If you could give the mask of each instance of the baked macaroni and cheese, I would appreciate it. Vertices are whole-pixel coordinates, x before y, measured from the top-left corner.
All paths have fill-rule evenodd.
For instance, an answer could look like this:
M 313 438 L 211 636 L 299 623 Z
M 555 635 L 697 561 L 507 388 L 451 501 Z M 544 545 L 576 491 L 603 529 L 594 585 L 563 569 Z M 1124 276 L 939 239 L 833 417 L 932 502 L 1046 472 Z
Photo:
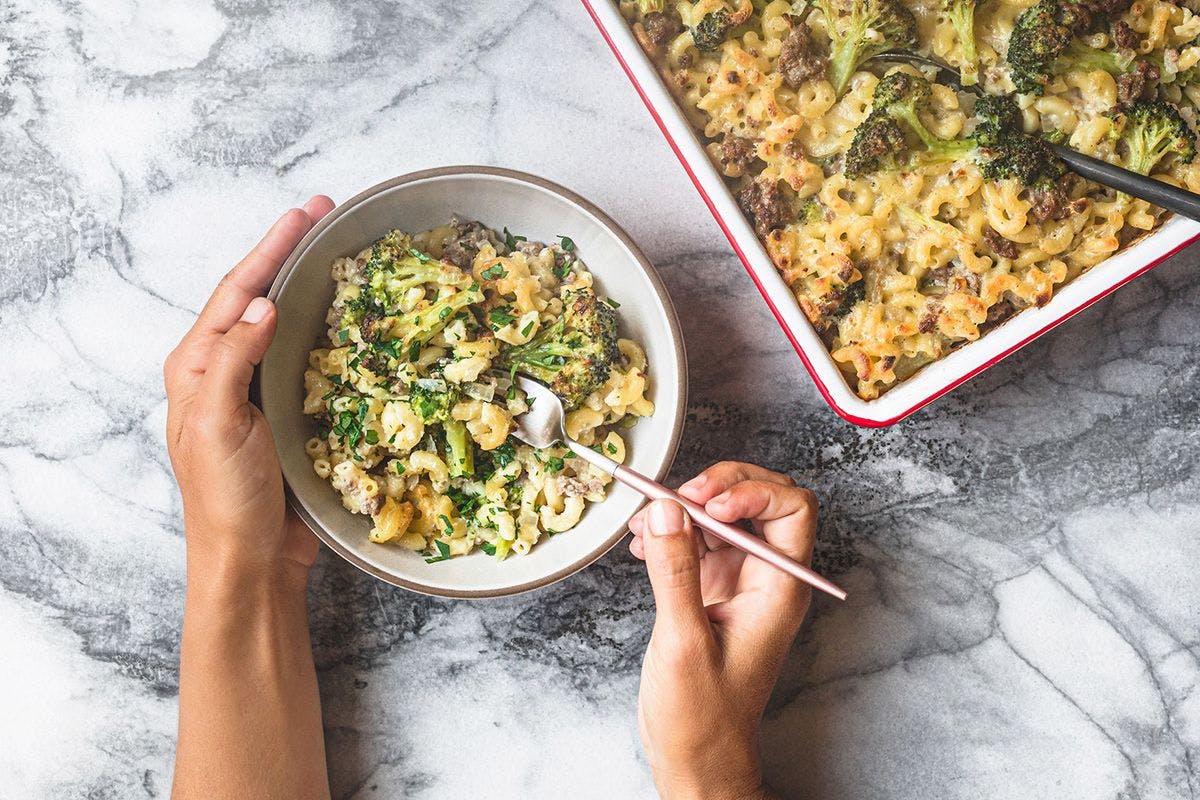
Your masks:
M 527 552 L 543 537 L 572 529 L 589 503 L 603 500 L 611 477 L 564 448 L 535 449 L 510 437 L 515 417 L 529 407 L 513 379 L 518 372 L 545 383 L 565 402 L 567 435 L 622 462 L 627 448 L 620 431 L 655 410 L 647 396 L 647 361 L 641 345 L 618 336 L 617 302 L 599 297 L 570 237 L 550 246 L 473 223 L 453 223 L 411 236 L 396 229 L 353 258 L 338 258 L 330 269 L 337 288 L 329 313 L 326 339 L 309 354 L 303 411 L 314 418 L 318 432 L 306 445 L 317 475 L 329 481 L 349 511 L 371 516 L 370 540 L 424 552 L 431 563 L 480 548 L 499 559 Z
M 1174 184 L 1200 191 L 1193 126 L 1200 82 L 1200 18 L 1188 7 L 1163 0 L 992 0 L 978 5 L 970 0 L 620 0 L 620 9 L 730 183 L 771 258 L 859 396 L 869 400 L 1024 308 L 1046 304 L 1057 288 L 1108 257 L 1162 221 L 1162 210 L 1069 174 L 1045 144 L 1047 139 Z M 918 52 L 958 69 L 963 85 L 976 84 L 987 93 L 982 100 L 912 69 L 872 59 L 886 50 Z

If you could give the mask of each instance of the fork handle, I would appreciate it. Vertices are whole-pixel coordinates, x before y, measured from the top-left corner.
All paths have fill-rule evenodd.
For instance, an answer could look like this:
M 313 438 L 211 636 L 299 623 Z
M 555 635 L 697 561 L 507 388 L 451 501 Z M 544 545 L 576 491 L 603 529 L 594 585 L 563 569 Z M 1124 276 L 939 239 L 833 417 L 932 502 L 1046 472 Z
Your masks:
M 738 527 L 714 518 L 700 505 L 643 475 L 608 458 L 590 448 L 568 439 L 565 443 L 576 455 L 603 470 L 648 498 L 655 500 L 671 500 L 681 505 L 699 526 L 736 548 L 767 563 L 840 600 L 846 600 L 847 593 L 839 587 L 760 538 Z
M 1190 219 L 1200 222 L 1200 196 L 1187 190 L 1123 168 L 1103 160 L 1092 157 L 1061 145 L 1051 143 L 1051 148 L 1073 172 L 1085 178 L 1123 192 Z

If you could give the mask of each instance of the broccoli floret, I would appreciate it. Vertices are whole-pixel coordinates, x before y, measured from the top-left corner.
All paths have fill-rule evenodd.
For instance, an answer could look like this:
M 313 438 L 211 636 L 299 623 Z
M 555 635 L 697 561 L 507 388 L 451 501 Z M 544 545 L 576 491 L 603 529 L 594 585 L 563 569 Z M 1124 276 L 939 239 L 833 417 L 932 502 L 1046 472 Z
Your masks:
M 977 121 L 972 137 L 979 147 L 992 147 L 1011 134 L 1022 132 L 1022 120 L 1020 110 L 1009 95 L 985 95 L 977 99 L 973 110 Z
M 978 79 L 976 43 L 974 28 L 977 0 L 942 0 L 942 11 L 955 33 L 957 45 L 953 53 L 954 59 L 958 64 L 961 85 L 968 86 L 976 84 Z
M 980 149 L 977 162 L 982 175 L 989 180 L 1016 179 L 1026 188 L 1047 189 L 1067 170 L 1044 140 L 1023 133 L 1021 114 L 1013 99 L 1006 95 L 987 95 L 977 99 L 974 110 L 977 122 L 972 138 Z
M 409 312 L 391 316 L 382 306 L 362 294 L 347 302 L 342 321 L 342 328 L 355 324 L 360 326 L 363 339 L 391 343 L 390 348 L 401 353 L 408 352 L 411 346 L 425 343 L 450 323 L 460 311 L 470 305 L 484 301 L 484 296 L 477 284 L 467 281 L 468 285 L 428 304 L 422 303 Z
M 450 419 L 450 411 L 460 397 L 456 386 L 436 379 L 428 379 L 412 385 L 409 390 L 410 406 L 425 424 L 443 423 Z
M 694 43 L 700 51 L 713 51 L 719 49 L 725 40 L 728 32 L 732 25 L 729 14 L 725 9 L 718 9 L 703 16 L 697 24 L 689 29 Z
M 872 111 L 886 114 L 919 139 L 925 147 L 927 159 L 941 161 L 958 159 L 974 148 L 974 142 L 969 140 L 950 140 L 944 139 L 929 131 L 918 114 L 928 106 L 931 90 L 929 82 L 922 77 L 904 72 L 896 72 L 886 76 L 877 83 L 873 100 Z
M 930 86 L 922 78 L 898 71 L 887 76 L 877 85 L 872 112 L 856 132 L 845 159 L 845 172 L 851 178 L 882 169 L 898 169 L 911 163 L 903 159 L 912 151 L 911 138 L 918 140 L 922 148 L 916 156 L 922 161 L 953 160 L 973 155 L 984 177 L 991 180 L 1015 177 L 1028 187 L 1042 187 L 1064 174 L 1065 167 L 1044 142 L 1023 132 L 1020 112 L 1011 97 L 994 95 L 980 96 L 975 105 L 976 126 L 971 136 L 947 141 L 931 133 L 921 121 L 918 113 L 927 101 Z
M 1116 75 L 1127 72 L 1136 62 L 1134 55 L 1095 49 L 1077 41 L 1076 36 L 1095 28 L 1095 22 L 1101 19 L 1071 3 L 1060 3 L 1055 0 L 1041 0 L 1018 16 L 1008 43 L 1007 60 L 1011 67 L 1014 86 L 1021 93 L 1041 95 L 1051 76 L 1072 70 L 1103 71 Z
M 1051 71 L 1053 63 L 1069 46 L 1074 37 L 1073 29 L 1062 20 L 1061 7 L 1053 0 L 1042 0 L 1025 10 L 1017 19 L 1009 39 L 1006 58 L 1011 67 L 1014 86 L 1021 93 L 1041 94 Z
M 440 424 L 445 435 L 446 447 L 446 461 L 451 478 L 474 474 L 474 447 L 464 422 L 452 418 L 451 410 L 458 401 L 460 393 L 456 385 L 433 379 L 426 379 L 425 383 L 416 383 L 408 389 L 410 406 L 426 425 Z
M 589 289 L 565 290 L 563 294 L 564 311 L 558 319 L 528 342 L 510 349 L 501 355 L 500 364 L 511 371 L 520 372 L 548 385 L 563 401 L 569 410 L 578 407 L 589 394 L 603 384 L 620 355 L 617 345 L 617 321 L 612 306 L 600 299 Z
M 1043 140 L 1021 133 L 1015 133 L 996 141 L 984 151 L 984 158 L 979 161 L 979 168 L 984 178 L 990 180 L 1017 179 L 1024 187 L 1042 190 L 1050 188 L 1066 171 L 1066 167 Z
M 845 159 L 844 170 L 848 177 L 856 177 L 878 169 L 898 166 L 897 156 L 912 149 L 908 143 L 909 136 L 915 137 L 922 145 L 921 158 L 926 161 L 952 161 L 963 157 L 977 147 L 973 139 L 950 140 L 944 139 L 929 131 L 920 118 L 919 112 L 927 106 L 931 90 L 928 81 L 921 77 L 903 72 L 894 72 L 882 78 L 876 86 L 871 113 L 857 129 Z
M 833 316 L 838 318 L 846 316 L 854 307 L 858 303 L 865 299 L 865 279 L 860 279 L 846 285 L 841 293 L 841 301 L 839 306 Z
M 1133 65 L 1136 59 L 1130 55 L 1090 47 L 1077 40 L 1072 40 L 1063 53 L 1054 60 L 1051 70 L 1052 74 L 1061 74 L 1074 69 L 1090 72 L 1103 71 L 1115 76 L 1128 71 Z
M 823 206 L 816 199 L 810 198 L 800 206 L 798 213 L 798 220 L 803 224 L 810 224 L 818 221 L 822 219 L 824 212 Z
M 844 174 L 850 178 L 858 178 L 864 175 L 883 170 L 893 170 L 898 168 L 896 156 L 906 151 L 908 146 L 903 130 L 894 120 L 885 114 L 871 113 L 857 128 L 845 156 L 843 167 Z
M 410 238 L 401 231 L 394 230 L 375 243 L 363 269 L 365 282 L 361 292 L 368 300 L 381 308 L 384 314 L 395 314 L 408 289 L 425 284 L 449 285 L 465 288 L 472 280 L 455 266 L 435 259 L 412 246 Z
M 443 328 L 464 306 L 484 300 L 482 293 L 472 277 L 451 264 L 439 261 L 412 247 L 408 236 L 398 231 L 393 231 L 374 244 L 363 270 L 365 281 L 357 293 L 346 300 L 340 326 L 344 328 L 360 325 L 364 340 L 395 341 L 403 350 L 415 342 L 423 343 Z M 428 285 L 427 291 L 441 291 L 445 286 L 455 290 L 431 303 L 420 303 L 410 312 L 402 313 L 401 308 L 410 289 Z
M 1162 160 L 1174 153 L 1182 163 L 1190 163 L 1196 155 L 1196 138 L 1176 107 L 1167 102 L 1158 100 L 1137 101 L 1116 115 L 1120 125 L 1119 141 L 1124 151 L 1123 164 L 1126 168 L 1147 176 Z
M 917 24 L 914 15 L 897 0 L 813 0 L 824 16 L 831 43 L 827 77 L 840 98 L 854 73 L 865 60 L 888 50 L 913 50 L 917 44 Z

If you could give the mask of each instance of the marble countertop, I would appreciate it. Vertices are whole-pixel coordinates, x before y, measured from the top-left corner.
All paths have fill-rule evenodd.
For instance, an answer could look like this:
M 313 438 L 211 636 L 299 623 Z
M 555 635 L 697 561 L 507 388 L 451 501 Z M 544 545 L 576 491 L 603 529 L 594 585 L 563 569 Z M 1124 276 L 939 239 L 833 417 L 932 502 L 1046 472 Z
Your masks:
M 763 735 L 767 774 L 791 798 L 1186 798 L 1200 796 L 1200 363 L 1200 251 L 1186 251 L 906 422 L 881 432 L 853 428 L 829 412 L 581 7 L 575 1 L 484 3 L 121 0 L 99 3 L 10 1 L 0 15 L 0 330 L 9 343 L 0 398 L 0 798 L 156 798 L 170 793 L 184 563 L 179 501 L 163 446 L 165 407 L 159 366 L 219 277 L 281 210 L 319 191 L 341 199 L 389 176 L 446 163 L 496 164 L 538 173 L 587 195 L 624 225 L 660 269 L 681 310 L 692 360 L 691 407 L 675 480 L 719 459 L 746 459 L 787 471 L 816 490 L 824 503 L 817 564 L 852 592 L 844 606 L 819 600 L 774 696 Z M 533 595 L 486 603 L 421 599 L 373 580 L 326 553 L 313 575 L 311 607 L 335 798 L 639 798 L 653 795 L 633 716 L 639 667 L 653 612 L 642 568 L 622 547 L 582 574 Z

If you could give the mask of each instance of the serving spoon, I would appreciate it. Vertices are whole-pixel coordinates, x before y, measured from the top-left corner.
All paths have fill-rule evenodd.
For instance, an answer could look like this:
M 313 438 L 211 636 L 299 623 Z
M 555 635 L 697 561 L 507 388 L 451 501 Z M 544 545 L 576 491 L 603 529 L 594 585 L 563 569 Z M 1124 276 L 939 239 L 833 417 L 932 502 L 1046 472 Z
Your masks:
M 1200 221 L 1200 195 L 1079 152 L 1060 144 L 1047 142 L 1056 155 L 1075 173 L 1096 183 L 1113 188 L 1195 221 Z M 980 87 L 962 85 L 957 71 L 933 59 L 911 53 L 888 51 L 875 56 L 873 60 L 907 64 L 920 68 L 930 68 L 936 70 L 939 82 L 981 96 L 985 93 Z
M 730 545 L 764 561 L 809 585 L 844 601 L 847 595 L 844 590 L 788 556 L 762 539 L 738 527 L 713 518 L 698 504 L 685 498 L 645 476 L 569 438 L 564 430 L 565 413 L 561 401 L 547 386 L 523 376 L 516 376 L 516 384 L 526 395 L 531 408 L 516 418 L 517 427 L 512 435 L 535 448 L 545 448 L 559 442 L 576 455 L 647 497 L 654 500 L 669 499 L 681 505 L 698 525 Z

